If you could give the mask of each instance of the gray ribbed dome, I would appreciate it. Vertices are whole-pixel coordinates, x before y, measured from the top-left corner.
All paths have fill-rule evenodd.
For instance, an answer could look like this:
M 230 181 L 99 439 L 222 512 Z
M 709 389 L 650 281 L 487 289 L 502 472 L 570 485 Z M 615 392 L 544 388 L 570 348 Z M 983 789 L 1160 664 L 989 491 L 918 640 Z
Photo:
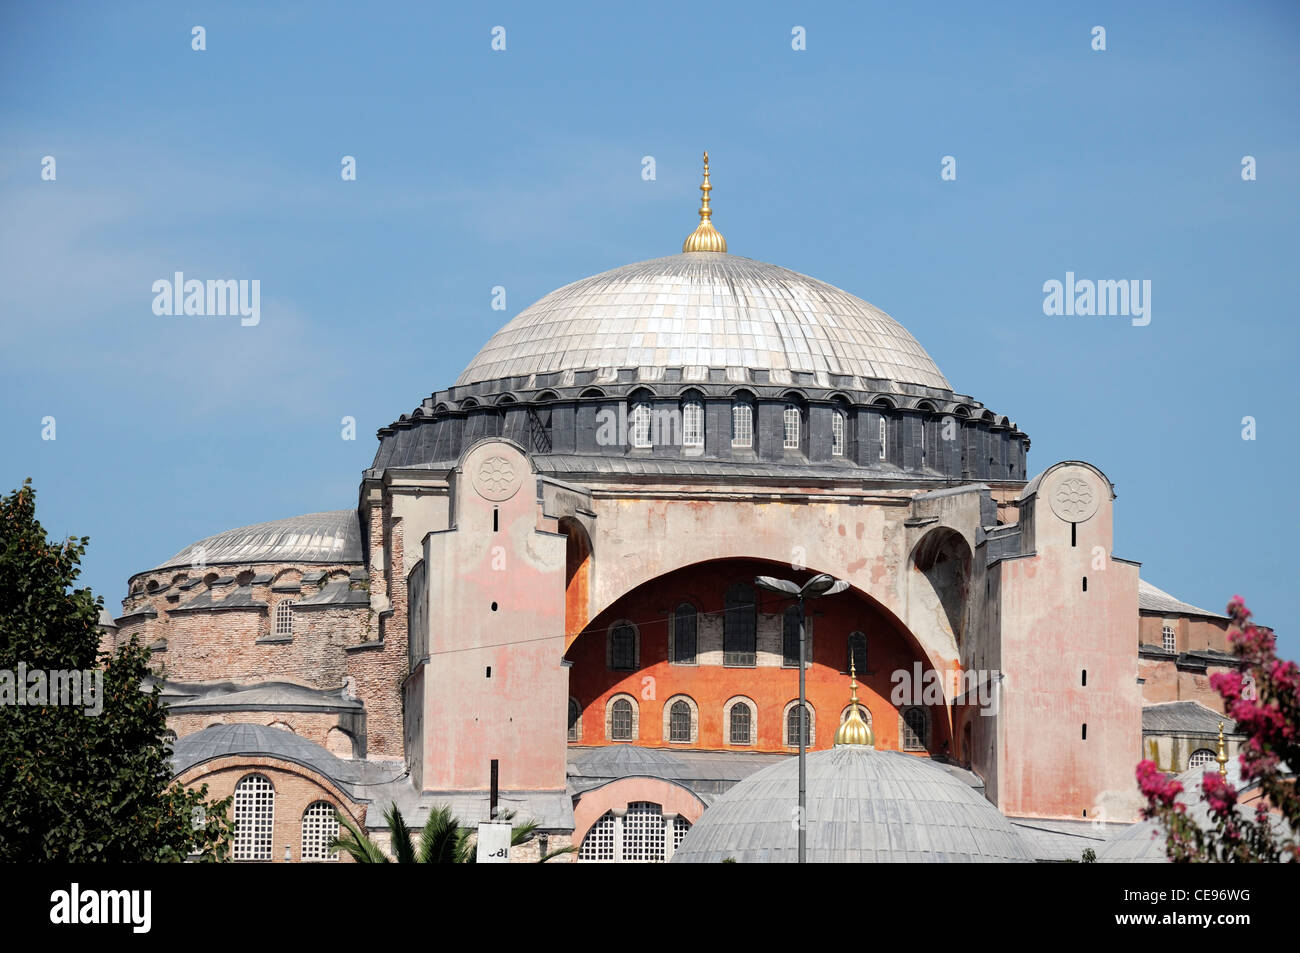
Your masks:
M 361 535 L 355 510 L 339 510 L 308 514 L 229 530 L 195 542 L 155 568 L 190 567 L 201 554 L 203 565 L 221 565 L 275 562 L 300 563 L 360 563 L 362 559 Z
M 693 252 L 635 263 L 574 282 L 547 295 L 506 324 L 487 343 L 457 380 L 457 385 L 544 373 L 636 367 L 748 368 L 772 371 L 773 383 L 793 383 L 792 372 L 812 372 L 827 387 L 826 375 L 834 374 L 952 389 L 933 361 L 908 331 L 883 311 L 831 285 L 777 266 L 716 252 Z
M 1034 858 L 1016 830 L 991 803 L 962 781 L 924 759 L 896 752 L 845 745 L 807 755 L 807 841 L 809 862 L 1030 862 Z M 797 858 L 797 832 L 793 822 L 797 801 L 798 759 L 790 758 L 745 778 L 718 800 L 693 827 L 673 856 L 673 862 L 720 862 L 729 857 L 739 862 L 794 862 Z

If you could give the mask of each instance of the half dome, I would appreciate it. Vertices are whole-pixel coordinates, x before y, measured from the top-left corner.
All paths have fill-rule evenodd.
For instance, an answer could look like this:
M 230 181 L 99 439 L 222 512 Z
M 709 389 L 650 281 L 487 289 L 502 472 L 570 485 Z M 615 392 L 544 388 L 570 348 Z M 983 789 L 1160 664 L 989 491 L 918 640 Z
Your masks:
M 222 565 L 276 562 L 299 563 L 360 563 L 362 559 L 361 535 L 356 510 L 340 510 L 314 513 L 232 529 L 195 542 L 155 568 L 189 567 L 200 559 L 204 565 Z
M 933 763 L 914 756 L 855 745 L 842 745 L 807 756 L 807 858 L 809 862 L 1028 862 L 1034 859 L 1017 831 L 995 807 L 970 786 Z M 673 862 L 721 862 L 731 857 L 740 862 L 793 862 L 797 860 L 797 830 L 793 823 L 797 802 L 797 759 L 789 758 L 741 780 L 704 813 L 674 853 Z
M 947 380 L 913 336 L 888 314 L 836 287 L 785 268 L 719 252 L 690 252 L 623 266 L 561 287 L 527 308 L 494 334 L 456 381 L 458 386 L 537 374 L 635 367 L 745 368 L 771 371 L 773 383 L 794 383 L 793 373 L 814 373 L 822 383 L 828 374 L 889 381 L 952 390 Z

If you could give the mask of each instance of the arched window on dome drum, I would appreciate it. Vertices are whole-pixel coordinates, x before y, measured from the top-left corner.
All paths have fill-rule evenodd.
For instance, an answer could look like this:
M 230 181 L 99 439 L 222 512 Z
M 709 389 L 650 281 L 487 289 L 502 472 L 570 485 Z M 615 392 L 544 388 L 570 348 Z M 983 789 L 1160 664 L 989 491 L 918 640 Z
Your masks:
M 738 701 L 730 710 L 728 730 L 728 739 L 730 744 L 737 745 L 748 745 L 752 743 L 752 721 L 751 712 L 747 704 Z
M 670 712 L 670 742 L 689 742 L 691 738 L 691 712 L 690 707 L 685 701 L 679 700 L 673 703 Z
M 1164 650 L 1171 653 L 1176 651 L 1176 637 L 1174 628 L 1169 625 L 1162 626 L 1162 646 Z
M 695 398 L 689 398 L 683 402 L 682 411 L 682 439 L 683 447 L 697 449 L 704 447 L 704 408 L 702 402 Z
M 731 586 L 726 590 L 725 597 L 723 644 L 724 666 L 753 667 L 756 663 L 756 608 L 753 588 L 746 584 L 738 583 Z
M 578 854 L 578 859 L 582 861 L 613 861 L 616 819 L 611 811 L 607 811 L 589 830 L 584 838 Z
M 800 446 L 800 411 L 797 405 L 791 404 L 786 404 L 783 414 L 783 448 L 798 450 Z
M 1211 749 L 1198 749 L 1191 754 L 1188 761 L 1188 770 L 1207 767 L 1216 761 L 1216 755 Z
M 236 824 L 235 840 L 232 853 L 233 860 L 256 861 L 270 861 L 272 857 L 272 840 L 275 792 L 270 780 L 261 774 L 251 774 L 244 777 L 236 786 L 234 794 L 233 817 Z
M 634 448 L 643 449 L 652 448 L 652 415 L 650 403 L 646 401 L 638 401 L 633 404 L 629 420 L 629 427 L 631 443 Z
M 802 729 L 805 747 L 809 747 L 811 743 L 811 715 L 806 706 L 802 707 L 796 703 L 788 710 L 786 722 L 786 745 L 792 747 L 798 747 L 800 743 L 800 729 Z M 805 716 L 801 723 L 801 711 Z
M 284 599 L 277 605 L 275 619 L 275 637 L 280 638 L 291 638 L 293 634 L 293 608 L 295 604 L 294 600 Z
M 301 851 L 300 856 L 302 861 L 338 861 L 337 851 L 331 851 L 329 846 L 332 839 L 339 834 L 340 828 L 333 805 L 322 800 L 310 805 L 303 813 L 301 835 Z
M 697 631 L 698 615 L 695 606 L 689 603 L 681 603 L 675 608 L 673 631 L 673 663 L 696 665 L 697 657 Z
M 749 448 L 753 446 L 753 409 L 751 404 L 743 400 L 735 400 L 732 405 L 732 447 Z
M 848 637 L 848 656 L 846 660 L 846 671 L 849 670 L 850 665 L 859 677 L 867 673 L 867 638 L 863 632 L 855 631 Z
M 879 430 L 878 442 L 879 446 L 878 451 L 878 457 L 881 462 L 887 460 L 887 423 L 886 418 L 882 415 L 879 419 L 878 432 Z
M 831 452 L 833 456 L 843 456 L 845 452 L 846 421 L 843 411 L 835 410 L 832 414 L 832 433 Z
M 631 702 L 625 698 L 614 700 L 611 710 L 611 740 L 618 741 L 633 741 L 633 719 Z
M 573 741 L 580 741 L 582 737 L 581 711 L 581 707 L 576 699 L 570 698 L 568 704 L 568 740 Z
M 800 614 L 799 607 L 797 604 L 787 608 L 783 614 L 783 658 L 782 663 L 784 667 L 798 667 L 799 661 L 799 624 Z
M 901 722 L 902 748 L 909 751 L 924 750 L 928 749 L 928 717 L 923 707 L 910 707 L 903 710 Z
M 634 670 L 636 663 L 636 636 L 632 626 L 626 623 L 620 623 L 614 627 L 611 637 L 611 668 L 615 670 Z

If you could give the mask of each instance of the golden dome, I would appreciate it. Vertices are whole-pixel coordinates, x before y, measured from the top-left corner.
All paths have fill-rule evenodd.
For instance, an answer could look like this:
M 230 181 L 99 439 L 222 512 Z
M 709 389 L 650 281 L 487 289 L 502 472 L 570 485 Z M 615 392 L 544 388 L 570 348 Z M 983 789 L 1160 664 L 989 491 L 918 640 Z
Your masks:
M 702 195 L 702 203 L 699 211 L 700 222 L 696 229 L 685 240 L 682 248 L 683 252 L 716 252 L 725 253 L 727 249 L 726 239 L 711 224 L 711 211 L 709 201 L 709 193 L 712 188 L 709 179 L 709 162 L 707 150 L 703 156 L 704 163 L 703 182 L 700 188 Z
M 872 730 L 863 718 L 862 707 L 858 699 L 856 689 L 855 666 L 851 660 L 851 695 L 849 715 L 839 727 L 834 737 L 834 744 L 874 747 L 874 738 Z

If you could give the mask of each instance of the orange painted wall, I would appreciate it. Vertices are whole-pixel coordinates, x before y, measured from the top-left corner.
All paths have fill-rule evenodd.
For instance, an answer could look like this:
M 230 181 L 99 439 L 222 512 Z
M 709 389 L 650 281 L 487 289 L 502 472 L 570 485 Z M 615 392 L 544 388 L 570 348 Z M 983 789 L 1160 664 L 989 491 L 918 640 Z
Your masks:
M 787 752 L 782 716 L 787 704 L 798 696 L 798 669 L 772 665 L 738 668 L 715 665 L 679 665 L 668 662 L 672 610 L 683 601 L 693 602 L 701 612 L 722 616 L 726 587 L 765 574 L 805 580 L 811 573 L 796 574 L 760 561 L 732 560 L 705 563 L 670 573 L 629 593 L 592 621 L 570 648 L 570 692 L 583 710 L 583 746 L 609 744 L 605 730 L 605 710 L 610 697 L 624 692 L 639 700 L 639 746 Z M 877 748 L 899 748 L 898 710 L 890 701 L 892 673 L 924 659 L 899 624 L 862 595 L 853 591 L 811 602 L 813 664 L 807 674 L 807 697 L 815 713 L 813 749 L 829 748 L 848 698 L 847 637 L 857 629 L 868 635 L 868 673 L 859 673 L 859 698 L 871 713 Z M 698 741 L 692 745 L 668 742 L 663 735 L 664 703 L 679 693 L 691 696 L 699 710 Z M 606 645 L 609 627 L 619 619 L 635 622 L 640 634 L 640 668 L 635 671 L 609 671 Z M 755 744 L 746 747 L 726 744 L 723 707 L 735 695 L 748 696 L 758 708 Z M 930 751 L 941 754 L 950 748 L 945 707 L 930 708 Z M 779 616 L 788 604 L 775 594 L 759 591 L 759 613 Z

